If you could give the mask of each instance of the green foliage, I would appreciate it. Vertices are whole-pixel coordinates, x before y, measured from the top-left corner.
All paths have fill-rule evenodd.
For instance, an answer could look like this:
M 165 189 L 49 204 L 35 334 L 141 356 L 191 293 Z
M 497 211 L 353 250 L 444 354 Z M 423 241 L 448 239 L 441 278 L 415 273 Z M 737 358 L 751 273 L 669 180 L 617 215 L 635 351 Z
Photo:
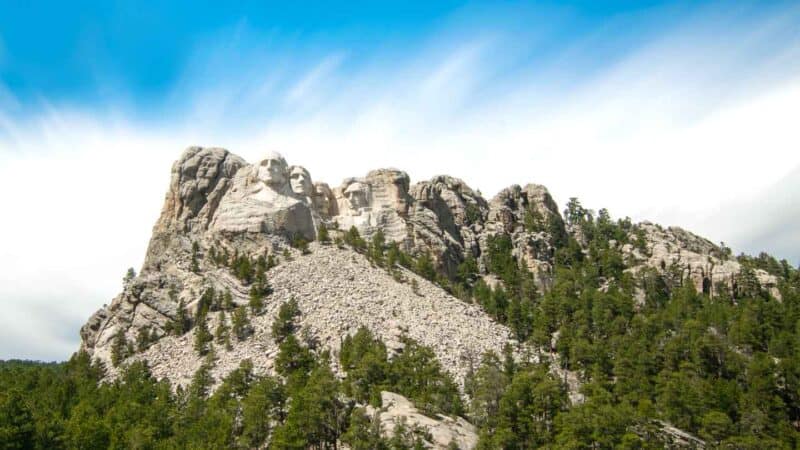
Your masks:
M 139 352 L 143 351 L 147 349 L 153 341 L 154 342 L 157 338 L 155 332 L 151 332 L 149 326 L 145 326 L 140 328 L 137 334 L 136 343 L 136 347 Z
M 291 244 L 293 248 L 300 250 L 302 255 L 306 255 L 310 253 L 309 244 L 307 240 L 303 236 L 297 235 L 291 240 Z
M 492 432 L 496 429 L 501 399 L 510 380 L 503 369 L 502 364 L 497 355 L 491 352 L 484 355 L 479 367 L 465 382 L 465 389 L 471 398 L 469 414 L 474 424 Z
M 167 328 L 170 333 L 176 335 L 181 335 L 186 333 L 191 327 L 191 320 L 186 310 L 184 301 L 181 299 L 178 304 L 175 317 L 167 324 Z
M 9 391 L 0 393 L 0 447 L 6 449 L 23 449 L 34 448 L 35 436 L 35 430 L 33 420 L 33 415 L 25 400 L 23 393 L 16 389 Z
M 344 243 L 348 245 L 357 251 L 362 252 L 367 249 L 367 244 L 362 237 L 355 226 L 351 226 L 351 227 L 345 234 L 343 239 Z
M 389 450 L 389 443 L 381 436 L 381 424 L 378 416 L 369 417 L 363 408 L 356 408 L 351 412 L 350 424 L 347 430 L 341 437 L 342 442 L 346 444 L 353 450 Z
M 208 328 L 207 321 L 207 316 L 204 314 L 198 318 L 194 331 L 194 342 L 193 340 L 194 350 L 199 353 L 197 354 L 204 355 L 209 352 L 213 337 Z
M 470 255 L 458 265 L 456 273 L 456 280 L 461 283 L 467 286 L 471 286 L 479 276 L 479 272 L 477 260 Z
M 191 271 L 198 274 L 200 270 L 198 261 L 199 257 L 199 252 L 200 248 L 198 243 L 196 241 L 192 243 L 191 260 Z
M 384 254 L 386 246 L 385 238 L 383 233 L 380 229 L 374 233 L 370 242 L 367 255 L 370 260 L 375 264 L 379 266 L 384 266 L 385 263 L 384 258 Z
M 380 391 L 388 388 L 388 382 L 390 369 L 386 347 L 380 340 L 376 339 L 367 328 L 361 327 L 353 336 L 347 335 L 342 343 L 339 356 L 340 365 L 348 374 L 344 384 L 344 391 L 358 401 L 363 403 L 368 402 L 378 407 L 380 402 Z
M 393 389 L 414 401 L 416 406 L 422 410 L 431 413 L 442 413 L 456 415 L 462 414 L 463 406 L 456 383 L 442 369 L 432 350 L 407 337 L 402 337 L 401 341 L 404 345 L 403 352 L 393 358 L 391 363 L 389 380 Z
M 574 199 L 564 215 L 575 236 L 552 234 L 564 224 L 530 215 L 525 225 L 530 230 L 549 231 L 556 242 L 552 286 L 540 294 L 532 275 L 513 256 L 510 237 L 500 234 L 493 239 L 481 262 L 501 283 L 491 289 L 482 279 L 477 262 L 467 257 L 448 280 L 422 255 L 416 259 L 373 236 L 369 243 L 352 245 L 394 274 L 402 267 L 420 272 L 452 292 L 463 292 L 511 329 L 517 339 L 559 354 L 555 362 L 582 379 L 583 403 L 568 404 L 565 385 L 547 367 L 515 359 L 514 347 L 506 345 L 501 355 L 486 354 L 465 381 L 465 392 L 470 398 L 466 408 L 454 381 L 442 370 L 431 349 L 404 337 L 404 350 L 390 359 L 385 345 L 364 328 L 343 340 L 338 358 L 345 375 L 340 381 L 332 375 L 327 354 L 309 339 L 296 336 L 297 307 L 288 303 L 279 311 L 273 335 L 280 346 L 275 366 L 277 377 L 257 377 L 249 360 L 218 383 L 212 378 L 213 351 L 209 353 L 187 389 L 172 390 L 166 383 L 155 380 L 145 365 L 127 358 L 135 346 L 142 351 L 157 337 L 158 328 L 139 328 L 130 343 L 121 327 L 112 340 L 112 363 L 119 365 L 117 382 L 102 383 L 105 369 L 80 352 L 64 363 L 0 362 L 0 448 L 303 448 L 333 448 L 343 442 L 354 449 L 421 449 L 426 432 L 399 424 L 393 437 L 381 437 L 379 422 L 354 404 L 379 404 L 381 389 L 408 396 L 424 413 L 466 414 L 480 429 L 480 448 L 665 448 L 662 426 L 672 424 L 707 441 L 707 448 L 798 448 L 800 441 L 800 275 L 795 267 L 766 255 L 737 258 L 744 268 L 731 292 L 710 297 L 696 292 L 678 264 L 630 274 L 620 248 L 626 243 L 645 251 L 643 233 L 627 219 L 613 221 L 605 209 L 593 214 Z M 206 290 L 199 300 L 194 333 L 209 340 L 207 322 L 218 311 L 214 340 L 219 345 L 228 345 L 226 339 L 246 339 L 252 332 L 246 306 L 235 307 L 231 293 Z M 266 272 L 275 264 L 271 254 L 252 258 L 211 247 L 205 257 L 218 266 L 227 266 L 253 290 L 268 286 Z M 169 295 L 178 310 L 164 331 L 183 335 L 193 323 L 173 287 Z M 783 301 L 776 301 L 754 281 L 756 268 L 776 275 Z M 199 246 L 192 253 L 200 259 Z
M 320 223 L 317 233 L 317 240 L 321 243 L 326 244 L 330 243 L 330 238 L 329 233 L 327 227 L 324 223 Z
M 229 327 L 227 323 L 227 318 L 224 309 L 219 314 L 218 319 L 218 323 L 214 333 L 214 341 L 219 345 L 224 346 L 227 350 L 231 350 L 232 346 L 230 338 L 230 331 Z
M 243 341 L 252 334 L 252 328 L 247 313 L 247 311 L 244 306 L 239 306 L 233 312 L 231 329 L 238 342 L 239 341 Z
M 329 363 L 316 364 L 304 386 L 291 396 L 288 412 L 285 421 L 276 428 L 270 446 L 275 449 L 334 448 L 340 436 L 345 432 L 350 412 L 349 408 L 338 398 L 339 385 L 330 368 Z
M 565 409 L 567 402 L 565 391 L 559 382 L 550 375 L 545 367 L 536 367 L 517 372 L 499 400 L 495 416 L 484 426 L 491 432 L 482 434 L 482 438 L 489 441 L 494 448 L 538 448 L 552 442 L 556 431 L 555 422 L 557 415 Z
M 120 327 L 115 335 L 111 349 L 111 361 L 114 367 L 117 367 L 126 358 L 130 355 L 130 346 L 126 337 L 125 331 Z
M 476 203 L 467 202 L 465 208 L 465 215 L 468 223 L 474 223 L 481 219 L 482 215 L 480 208 Z
M 284 385 L 278 380 L 272 377 L 264 377 L 254 382 L 249 391 L 242 401 L 242 433 L 239 441 L 242 446 L 249 448 L 257 448 L 264 444 L 274 424 L 282 422 L 287 396 Z
M 132 281 L 136 276 L 136 274 L 135 270 L 131 267 L 129 268 L 128 268 L 126 273 L 123 279 L 123 283 L 126 285 Z
M 340 363 L 347 373 L 344 383 L 344 391 L 360 401 L 379 405 L 381 389 L 399 393 L 413 400 L 418 408 L 429 413 L 462 414 L 463 406 L 458 389 L 452 378 L 442 370 L 431 349 L 422 345 L 407 337 L 400 338 L 405 349 L 389 361 L 385 345 L 374 337 L 368 329 L 361 327 L 354 336 L 347 336 L 342 343 L 339 358 Z
M 416 259 L 415 268 L 415 272 L 424 278 L 428 280 L 432 281 L 436 280 L 437 276 L 436 268 L 429 252 L 425 251 Z
M 277 316 L 273 322 L 271 330 L 273 339 L 277 342 L 280 343 L 290 335 L 296 331 L 296 327 L 295 322 L 296 318 L 300 316 L 300 310 L 296 300 L 293 298 L 280 306 Z

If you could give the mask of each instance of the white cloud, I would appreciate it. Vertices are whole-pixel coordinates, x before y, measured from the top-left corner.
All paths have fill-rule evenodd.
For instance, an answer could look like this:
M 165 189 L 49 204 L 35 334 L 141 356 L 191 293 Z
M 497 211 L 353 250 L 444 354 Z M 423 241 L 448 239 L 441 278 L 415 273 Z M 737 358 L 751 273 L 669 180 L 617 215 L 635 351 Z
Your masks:
M 322 82 L 334 71 L 340 66 L 344 59 L 344 54 L 338 53 L 326 57 L 301 78 L 288 92 L 286 96 L 286 101 L 291 105 L 302 104 L 318 97 L 314 91 L 319 88 Z
M 759 246 L 796 262 L 800 257 L 800 243 L 787 227 L 798 217 L 790 206 L 800 187 L 794 182 L 800 162 L 795 118 L 800 116 L 799 41 L 790 39 L 777 40 L 793 22 L 768 18 L 748 23 L 746 32 L 731 27 L 714 35 L 703 34 L 703 22 L 674 30 L 576 81 L 563 84 L 563 70 L 593 51 L 593 41 L 571 47 L 569 55 L 548 66 L 541 60 L 517 69 L 511 77 L 492 64 L 508 41 L 494 33 L 456 42 L 435 42 L 413 54 L 366 61 L 356 71 L 338 49 L 317 61 L 283 59 L 258 48 L 246 70 L 226 63 L 226 44 L 207 53 L 215 64 L 204 64 L 201 51 L 168 98 L 169 109 L 160 120 L 141 121 L 125 111 L 102 111 L 50 104 L 37 117 L 15 118 L 0 111 L 0 188 L 5 219 L 0 222 L 0 305 L 10 313 L 0 318 L 0 357 L 63 358 L 78 345 L 77 325 L 117 293 L 126 267 L 140 265 L 168 183 L 171 162 L 189 145 L 222 145 L 252 161 L 267 150 L 282 150 L 291 163 L 304 164 L 316 179 L 336 185 L 345 177 L 361 175 L 377 167 L 398 166 L 418 181 L 444 172 L 459 177 L 488 196 L 513 183 L 536 182 L 547 186 L 562 206 L 570 196 L 578 196 L 590 208 L 608 207 L 613 214 L 680 225 L 742 250 L 757 251 Z

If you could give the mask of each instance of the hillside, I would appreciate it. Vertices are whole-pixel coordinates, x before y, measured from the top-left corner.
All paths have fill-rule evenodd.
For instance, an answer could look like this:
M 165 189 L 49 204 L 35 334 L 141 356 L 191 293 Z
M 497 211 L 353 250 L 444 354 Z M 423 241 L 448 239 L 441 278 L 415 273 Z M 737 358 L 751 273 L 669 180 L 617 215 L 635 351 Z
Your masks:
M 800 271 L 767 255 L 745 256 L 681 228 L 614 218 L 605 210 L 591 211 L 572 198 L 561 212 L 544 185 L 512 185 L 488 200 L 457 177 L 439 176 L 412 185 L 406 172 L 383 168 L 334 186 L 312 181 L 309 171 L 273 153 L 252 164 L 223 149 L 191 147 L 173 165 L 170 185 L 140 272 L 130 271 L 120 294 L 93 315 L 81 329 L 81 348 L 68 364 L 50 367 L 14 364 L 0 368 L 4 434 L 32 438 L 43 448 L 327 448 L 382 449 L 421 448 L 796 448 L 800 443 Z

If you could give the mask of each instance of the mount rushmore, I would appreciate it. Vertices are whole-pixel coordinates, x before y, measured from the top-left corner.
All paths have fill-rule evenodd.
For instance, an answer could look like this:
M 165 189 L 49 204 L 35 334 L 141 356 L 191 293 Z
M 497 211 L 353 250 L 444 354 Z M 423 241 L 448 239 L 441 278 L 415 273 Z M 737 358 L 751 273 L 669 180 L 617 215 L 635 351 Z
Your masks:
M 379 169 L 359 178 L 347 178 L 336 188 L 313 180 L 310 172 L 302 166 L 289 165 L 284 157 L 273 152 L 252 164 L 222 148 L 190 147 L 173 165 L 170 185 L 140 273 L 126 283 L 121 294 L 95 313 L 81 329 L 82 348 L 101 361 L 110 362 L 113 338 L 122 333 L 131 341 L 146 327 L 159 344 L 132 358 L 147 358 L 155 372 L 182 384 L 199 364 L 199 358 L 183 347 L 192 345 L 168 334 L 167 325 L 179 314 L 179 303 L 192 312 L 207 289 L 230 292 L 235 305 L 248 303 L 248 286 L 211 262 L 210 254 L 274 257 L 283 261 L 270 278 L 282 280 L 283 286 L 275 282 L 274 304 L 266 305 L 269 313 L 287 298 L 296 298 L 308 316 L 306 326 L 311 333 L 335 349 L 341 336 L 364 324 L 389 342 L 406 332 L 435 349 L 445 368 L 461 380 L 472 361 L 487 349 L 498 349 L 511 339 L 506 328 L 494 322 L 475 305 L 468 305 L 428 281 L 409 272 L 405 277 L 416 279 L 424 296 L 437 302 L 420 301 L 418 295 L 383 271 L 371 269 L 356 253 L 317 246 L 313 254 L 295 260 L 291 240 L 313 241 L 322 226 L 341 236 L 353 227 L 367 240 L 380 231 L 386 240 L 411 256 L 428 255 L 437 271 L 447 277 L 456 278 L 459 265 L 468 259 L 475 262 L 477 270 L 489 285 L 503 283 L 487 271 L 485 257 L 492 236 L 508 235 L 515 261 L 529 270 L 539 291 L 547 291 L 552 283 L 555 248 L 567 233 L 581 241 L 581 232 L 566 223 L 548 190 L 542 185 L 511 185 L 488 201 L 460 179 L 444 175 L 412 184 L 407 173 L 394 169 Z M 741 266 L 727 257 L 718 245 L 676 227 L 665 228 L 645 222 L 632 227 L 641 245 L 620 247 L 631 273 L 643 270 L 677 271 L 713 297 L 717 289 L 736 289 Z M 249 346 L 240 346 L 215 369 L 221 375 L 235 368 L 235 360 L 245 355 L 255 358 L 256 367 L 268 372 L 275 348 L 267 337 Z M 757 269 L 756 282 L 777 296 L 775 277 Z M 257 328 L 267 330 L 273 317 L 267 313 Z

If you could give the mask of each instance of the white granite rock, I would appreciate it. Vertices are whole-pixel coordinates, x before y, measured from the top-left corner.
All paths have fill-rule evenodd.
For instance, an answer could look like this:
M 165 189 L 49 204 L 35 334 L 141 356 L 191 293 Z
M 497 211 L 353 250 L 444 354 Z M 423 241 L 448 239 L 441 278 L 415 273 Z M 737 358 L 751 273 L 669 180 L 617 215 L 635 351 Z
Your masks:
M 477 446 L 478 436 L 476 427 L 460 417 L 453 417 L 441 415 L 430 417 L 420 412 L 407 398 L 395 393 L 383 391 L 381 395 L 382 404 L 380 410 L 369 406 L 365 410 L 370 417 L 377 413 L 381 426 L 383 434 L 388 437 L 392 436 L 397 425 L 402 423 L 409 428 L 420 428 L 430 433 L 431 441 L 427 442 L 428 448 L 437 449 L 447 449 L 450 444 L 454 442 L 460 450 L 472 450 Z

